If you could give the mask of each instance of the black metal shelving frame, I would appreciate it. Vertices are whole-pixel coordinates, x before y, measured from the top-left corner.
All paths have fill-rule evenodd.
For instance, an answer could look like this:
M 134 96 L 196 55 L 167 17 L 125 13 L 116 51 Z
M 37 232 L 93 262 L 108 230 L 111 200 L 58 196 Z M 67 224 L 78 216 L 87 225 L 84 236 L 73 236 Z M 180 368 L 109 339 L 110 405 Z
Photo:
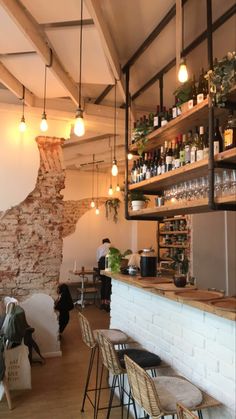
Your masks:
M 213 143 L 214 123 L 214 102 L 212 93 L 209 93 L 208 108 L 209 141 L 209 150 L 208 173 L 209 186 L 208 199 L 208 205 L 209 211 L 236 211 L 236 203 L 215 203 L 214 190 L 215 169 L 220 168 L 236 169 L 236 164 L 229 162 L 218 162 L 214 160 L 214 147 Z M 128 162 L 129 142 L 129 114 L 131 103 L 131 99 L 129 91 L 130 71 L 130 67 L 133 63 L 131 60 L 130 65 L 127 64 L 124 69 L 125 71 L 125 90 L 126 94 L 125 111 L 125 154 L 126 152 L 125 161 L 125 218 L 128 220 L 138 220 L 157 221 L 163 219 L 164 215 L 160 216 L 156 215 L 151 216 L 139 215 L 130 215 L 128 207 L 128 194 L 129 190 L 128 186 L 129 172 Z M 206 0 L 207 22 L 207 29 L 206 33 L 208 60 L 208 70 L 213 69 L 213 42 L 212 38 L 213 30 L 215 30 L 215 24 L 212 23 L 212 0 Z M 155 76 L 157 76 L 156 81 L 159 80 L 160 97 L 163 102 L 163 74 L 169 70 L 165 68 Z M 236 12 L 236 6 L 234 6 L 221 17 L 219 26 L 223 23 Z M 199 44 L 196 42 L 191 43 L 191 49 L 188 47 L 188 53 L 195 48 Z M 167 213 L 165 217 L 169 217 Z

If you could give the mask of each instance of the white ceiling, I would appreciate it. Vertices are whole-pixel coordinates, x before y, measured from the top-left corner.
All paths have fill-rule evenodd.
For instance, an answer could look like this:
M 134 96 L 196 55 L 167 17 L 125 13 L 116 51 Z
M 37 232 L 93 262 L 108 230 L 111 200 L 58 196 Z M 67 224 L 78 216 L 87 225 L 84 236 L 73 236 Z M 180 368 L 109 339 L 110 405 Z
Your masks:
M 175 3 L 175 0 L 98 0 L 94 2 L 101 11 L 104 22 L 111 37 L 113 55 L 115 54 L 121 68 L 130 58 Z M 23 6 L 36 26 L 38 32 L 52 49 L 74 85 L 78 83 L 79 75 L 79 53 L 80 27 L 73 24 L 80 19 L 80 0 L 18 0 L 17 3 Z M 9 71 L 37 98 L 43 98 L 45 60 L 37 53 L 26 53 L 37 50 L 34 45 L 9 15 L 3 6 L 4 0 L 0 0 L 0 60 Z M 83 27 L 82 95 L 86 103 L 93 103 L 108 85 L 114 84 L 114 76 L 109 63 L 109 57 L 96 25 L 91 23 Z M 175 18 L 166 27 L 131 68 L 130 87 L 131 94 L 133 94 L 165 65 L 175 57 Z M 184 8 L 185 23 L 184 30 L 184 45 L 186 46 L 206 29 L 206 0 L 188 0 Z M 80 163 L 90 158 L 94 152 L 99 156 L 104 155 L 106 160 L 110 162 L 110 151 L 108 139 L 76 145 L 65 150 L 66 164 L 75 164 L 79 167 Z M 228 22 L 214 34 L 214 54 L 220 57 L 229 50 L 236 49 L 236 33 L 231 31 L 234 23 Z M 71 101 L 69 91 L 50 68 L 48 68 L 47 91 L 47 99 L 68 98 L 63 103 L 63 109 L 74 110 L 76 105 Z M 135 100 L 134 105 L 139 110 L 154 110 L 159 101 L 159 83 L 157 82 Z M 84 139 L 107 133 L 107 139 L 113 132 L 113 112 L 106 120 L 106 112 L 102 123 L 97 124 L 98 118 L 91 122 L 93 116 L 90 111 L 90 125 Z M 189 55 L 188 60 L 191 71 L 197 75 L 201 67 L 207 66 L 206 42 Z M 176 86 L 174 67 L 164 78 L 164 90 L 165 104 L 169 107 L 173 102 L 173 92 Z M 235 4 L 235 0 L 213 0 L 213 21 Z M 112 89 L 102 102 L 103 107 L 95 111 L 102 114 L 105 107 L 114 105 L 114 89 Z M 14 102 L 13 94 L 0 87 L 0 102 Z M 83 18 L 92 20 L 88 10 L 92 1 L 85 0 Z M 118 143 L 124 143 L 124 124 L 120 126 Z M 118 106 L 124 102 L 121 90 L 117 89 Z M 118 152 L 119 159 L 124 157 L 124 152 L 121 146 Z M 70 21 L 72 26 L 64 25 Z M 60 22 L 62 27 L 54 26 Z M 72 137 L 71 142 L 77 141 Z

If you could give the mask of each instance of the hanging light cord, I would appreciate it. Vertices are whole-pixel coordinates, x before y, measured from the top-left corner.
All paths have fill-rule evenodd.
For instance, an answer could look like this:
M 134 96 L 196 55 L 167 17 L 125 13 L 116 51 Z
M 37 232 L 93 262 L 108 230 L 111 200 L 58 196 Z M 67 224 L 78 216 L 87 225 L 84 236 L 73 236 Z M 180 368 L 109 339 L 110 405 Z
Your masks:
M 45 115 L 46 103 L 46 93 L 47 77 L 47 65 L 45 65 L 45 69 L 44 84 L 44 93 L 43 108 L 43 112 Z
M 97 208 L 98 206 L 98 173 L 99 169 L 98 171 L 98 165 L 96 165 L 97 175 Z
M 23 84 L 23 88 L 22 101 L 22 118 L 24 118 L 24 114 L 25 102 L 25 87 Z
M 95 157 L 93 153 L 93 161 L 92 176 L 92 199 L 94 199 L 94 159 Z
M 182 33 L 182 47 L 181 45 L 182 49 L 181 54 L 180 54 L 182 58 L 184 47 L 184 5 L 182 5 L 181 8 L 181 17 L 182 29 L 181 27 Z
M 110 170 L 110 182 L 112 185 L 112 174 Z M 113 161 L 112 158 L 112 145 L 111 147 L 111 166 Z
M 82 64 L 82 38 L 83 20 L 83 0 L 81 0 L 81 14 L 80 37 L 80 56 L 79 73 L 79 109 L 81 109 L 81 82 Z
M 117 94 L 117 88 L 116 90 L 117 85 L 117 81 L 115 78 L 115 86 L 114 103 L 114 160 L 116 160 L 116 123 L 117 115 L 116 110 Z

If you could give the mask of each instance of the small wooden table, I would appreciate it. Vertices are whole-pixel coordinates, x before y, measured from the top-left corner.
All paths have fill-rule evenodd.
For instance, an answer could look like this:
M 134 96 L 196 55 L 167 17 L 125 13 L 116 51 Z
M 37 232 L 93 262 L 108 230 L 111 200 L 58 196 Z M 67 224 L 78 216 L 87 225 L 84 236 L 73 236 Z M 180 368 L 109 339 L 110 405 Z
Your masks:
M 76 279 L 76 281 L 73 281 L 73 279 L 67 282 L 67 285 L 77 285 L 75 284 L 81 285 L 80 290 L 80 298 L 75 301 L 74 304 L 75 305 L 76 304 L 81 305 L 81 308 L 84 308 L 85 304 L 85 299 L 84 297 L 86 292 L 85 291 L 85 280 L 88 280 L 88 276 L 93 276 L 94 274 L 94 270 L 90 269 L 85 269 L 83 270 L 77 270 L 75 271 L 71 270 L 70 269 L 69 274 L 77 276 L 81 279 L 80 280 Z M 97 291 L 93 289 L 93 292 Z

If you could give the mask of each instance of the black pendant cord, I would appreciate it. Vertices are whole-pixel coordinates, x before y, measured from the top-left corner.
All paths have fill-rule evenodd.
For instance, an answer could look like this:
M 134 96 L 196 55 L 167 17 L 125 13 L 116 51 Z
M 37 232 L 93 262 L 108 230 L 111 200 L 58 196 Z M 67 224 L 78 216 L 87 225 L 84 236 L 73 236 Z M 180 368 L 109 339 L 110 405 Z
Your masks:
M 93 161 L 92 176 L 92 201 L 94 198 L 94 163 L 95 157 L 93 153 Z
M 96 193 L 97 197 L 97 201 L 96 199 L 97 203 L 97 209 L 98 207 L 98 182 L 99 184 L 98 180 L 98 176 L 99 172 L 98 165 L 96 165 L 97 177 L 97 195 Z
M 24 111 L 25 107 L 25 87 L 23 84 L 23 88 L 22 103 L 22 119 L 25 119 Z
M 110 169 L 110 183 L 112 187 L 112 172 Z M 113 162 L 112 157 L 112 145 L 111 147 L 111 167 Z M 115 157 L 114 158 L 115 160 Z
M 116 128 L 117 116 L 116 111 L 117 105 L 116 107 L 117 103 L 117 81 L 115 78 L 114 95 L 114 160 L 116 160 Z
M 182 29 L 181 27 L 182 34 L 182 38 L 181 43 L 182 41 L 181 51 L 181 55 L 182 57 L 182 53 L 184 50 L 184 5 L 182 4 L 182 0 L 181 3 L 181 8 L 182 20 L 181 18 L 182 22 Z
M 83 24 L 83 0 L 81 0 L 81 17 L 80 34 L 80 53 L 79 58 L 80 56 L 79 73 L 79 109 L 81 109 L 81 82 L 82 64 L 82 46 Z
M 45 65 L 45 69 L 44 82 L 44 92 L 43 107 L 43 112 L 45 115 L 46 103 L 46 94 L 47 78 L 47 65 Z

